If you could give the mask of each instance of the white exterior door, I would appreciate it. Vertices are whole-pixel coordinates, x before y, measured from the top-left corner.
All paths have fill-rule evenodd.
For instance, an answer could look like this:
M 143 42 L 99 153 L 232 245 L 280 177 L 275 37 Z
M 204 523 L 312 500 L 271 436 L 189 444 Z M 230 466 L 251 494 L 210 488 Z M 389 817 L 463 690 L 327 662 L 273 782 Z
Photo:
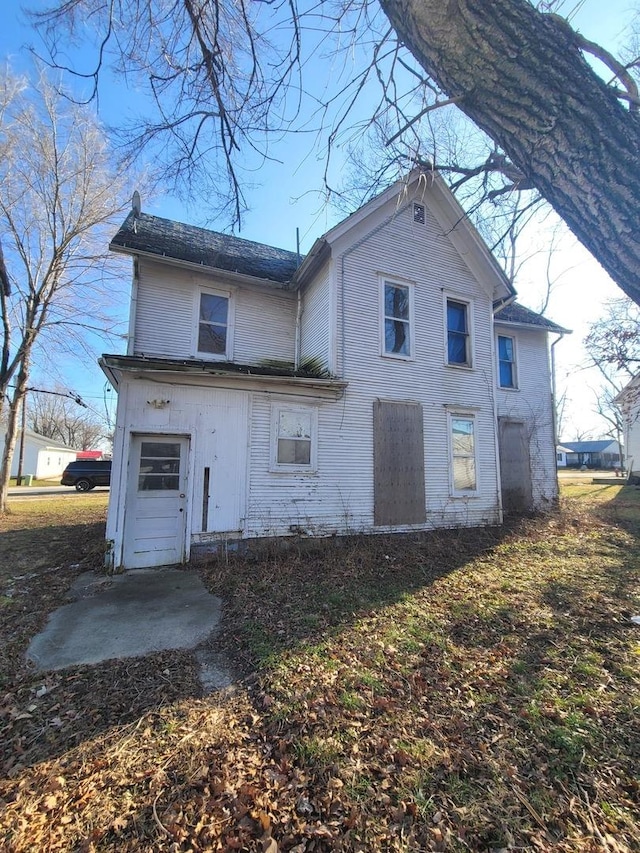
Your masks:
M 124 531 L 124 555 L 123 564 L 125 569 L 168 565 L 183 562 L 185 558 L 187 503 L 187 468 L 189 441 L 185 436 L 158 435 L 133 435 L 130 456 Z

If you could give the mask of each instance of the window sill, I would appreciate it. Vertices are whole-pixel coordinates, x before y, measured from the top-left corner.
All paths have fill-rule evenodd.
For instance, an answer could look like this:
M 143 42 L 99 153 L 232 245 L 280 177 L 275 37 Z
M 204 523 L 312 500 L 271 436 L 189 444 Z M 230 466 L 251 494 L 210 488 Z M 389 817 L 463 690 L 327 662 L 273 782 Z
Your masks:
M 517 387 L 498 385 L 499 390 L 507 392 L 519 392 L 521 389 Z
M 465 371 L 470 372 L 474 371 L 475 367 L 471 364 L 454 363 L 445 362 L 445 367 L 451 368 L 457 370 L 461 370 Z
M 271 465 L 268 473 L 286 475 L 300 475 L 311 476 L 319 474 L 316 468 L 290 466 L 277 466 Z
M 384 352 L 380 354 L 381 358 L 396 361 L 411 362 L 415 361 L 415 356 L 411 355 L 407 355 L 391 353 Z
M 196 352 L 195 355 L 190 356 L 195 359 L 205 361 L 226 362 L 230 362 L 233 360 L 226 354 L 214 354 L 210 353 Z

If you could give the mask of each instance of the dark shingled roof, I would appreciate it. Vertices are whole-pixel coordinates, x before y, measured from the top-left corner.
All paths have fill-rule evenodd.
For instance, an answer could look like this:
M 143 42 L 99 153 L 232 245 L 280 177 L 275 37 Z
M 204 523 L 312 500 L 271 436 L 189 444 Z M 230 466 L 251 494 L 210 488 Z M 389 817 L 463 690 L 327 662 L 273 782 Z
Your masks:
M 299 264 L 299 258 L 296 253 L 205 229 L 142 213 L 135 219 L 131 212 L 111 242 L 111 248 L 117 248 L 133 254 L 141 252 L 268 280 L 280 284 L 285 284 L 291 280 Z
M 575 453 L 598 453 L 602 452 L 612 444 L 617 443 L 612 439 L 606 439 L 604 440 L 596 440 L 569 442 L 562 442 L 562 447 Z
M 513 303 L 497 310 L 494 315 L 497 322 L 502 322 L 533 326 L 542 329 L 559 333 L 568 332 L 568 330 L 554 323 L 543 316 L 517 303 Z

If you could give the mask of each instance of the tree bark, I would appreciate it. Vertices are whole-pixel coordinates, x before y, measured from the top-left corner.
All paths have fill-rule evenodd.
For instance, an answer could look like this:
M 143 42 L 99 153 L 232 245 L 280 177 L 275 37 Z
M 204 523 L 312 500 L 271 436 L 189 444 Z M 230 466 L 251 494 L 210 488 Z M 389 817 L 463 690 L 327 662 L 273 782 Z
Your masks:
M 0 516 L 8 511 L 8 489 L 10 478 L 10 471 L 18 433 L 18 413 L 22 403 L 24 406 L 29 373 L 29 362 L 22 364 L 17 377 L 15 390 L 8 413 L 5 438 L 0 465 Z
M 379 0 L 397 34 L 425 70 L 451 98 L 456 98 L 458 106 L 502 148 L 631 300 L 640 303 L 640 114 L 628 111 L 588 65 L 579 50 L 576 36 L 568 24 L 555 16 L 540 13 L 525 0 Z

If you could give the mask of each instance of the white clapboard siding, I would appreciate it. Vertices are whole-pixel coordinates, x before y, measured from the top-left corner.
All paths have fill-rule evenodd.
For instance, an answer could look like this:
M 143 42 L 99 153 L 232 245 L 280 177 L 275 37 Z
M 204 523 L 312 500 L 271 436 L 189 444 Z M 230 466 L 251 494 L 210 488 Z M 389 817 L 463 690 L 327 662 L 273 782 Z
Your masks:
M 425 444 L 425 482 L 428 518 L 441 517 L 443 524 L 494 521 L 499 517 L 492 362 L 492 302 L 490 294 L 474 278 L 428 210 L 425 225 L 414 224 L 410 206 L 381 221 L 381 226 L 360 238 L 351 237 L 357 248 L 347 250 L 344 261 L 344 283 L 337 277 L 338 330 L 345 329 L 344 345 L 338 344 L 339 359 L 349 384 L 349 397 L 364 400 L 358 407 L 361 431 L 365 430 L 370 417 L 371 402 L 375 398 L 418 401 L 423 404 Z M 381 356 L 380 297 L 380 275 L 413 283 L 415 289 L 414 358 L 408 361 Z M 476 420 L 479 490 L 477 496 L 466 498 L 451 497 L 449 481 L 450 468 L 446 410 L 455 407 L 472 412 Z M 447 295 L 471 301 L 473 308 L 473 369 L 446 366 L 445 318 L 444 301 Z
M 230 292 L 233 303 L 233 346 L 232 361 L 243 364 L 255 364 L 263 360 L 294 361 L 295 345 L 296 300 L 294 294 L 281 291 L 225 284 L 224 280 L 207 275 L 189 272 L 167 265 L 145 261 L 140 263 L 134 326 L 133 353 L 168 358 L 196 358 L 197 317 L 200 288 L 212 288 Z
M 312 535 L 375 531 L 373 516 L 373 401 L 379 399 L 421 402 L 424 416 L 426 524 L 395 530 L 492 523 L 500 520 L 499 490 L 497 481 L 494 388 L 492 361 L 492 302 L 490 294 L 475 280 L 430 214 L 424 227 L 413 224 L 412 209 L 381 218 L 379 227 L 368 234 L 366 221 L 360 235 L 351 234 L 343 258 L 335 258 L 339 334 L 344 309 L 345 346 L 338 337 L 338 369 L 349 384 L 343 400 L 318 404 L 318 468 L 313 474 L 270 472 L 272 399 L 256 394 L 252 407 L 249 503 L 247 510 L 247 536 L 262 536 L 304 532 Z M 379 273 L 415 283 L 415 359 L 406 361 L 381 356 Z M 452 497 L 450 486 L 450 458 L 447 411 L 454 406 L 475 416 L 479 488 L 476 496 Z M 445 365 L 444 293 L 473 301 L 474 369 L 468 370 Z
M 302 311 L 300 325 L 300 337 L 301 359 L 302 363 L 309 358 L 317 360 L 327 369 L 333 370 L 332 359 L 331 332 L 333 328 L 331 282 L 331 264 L 327 262 L 310 284 L 304 288 L 301 295 L 302 303 Z
M 194 539 L 204 534 L 226 533 L 236 537 L 242 535 L 246 500 L 247 444 L 249 429 L 249 393 L 238 390 L 231 390 L 124 379 L 121 386 L 114 444 L 114 457 L 116 461 L 112 475 L 112 497 L 107 528 L 107 539 L 114 539 L 122 529 L 127 500 L 126 489 L 126 467 L 117 463 L 127 457 L 122 451 L 130 446 L 132 435 L 139 433 L 188 436 L 190 441 L 187 476 L 188 518 L 188 531 Z M 209 490 L 208 511 L 204 520 L 204 469 L 209 467 Z M 167 402 L 164 408 L 155 408 L 150 401 L 160 399 Z
M 194 312 L 192 295 L 194 290 L 192 275 L 186 271 L 163 265 L 140 261 L 135 309 L 132 352 L 142 355 L 175 358 L 188 358 L 190 353 L 193 332 Z
M 634 385 L 630 391 L 631 399 L 627 401 L 627 405 L 625 421 L 625 428 L 624 467 L 635 476 L 640 475 L 640 414 L 638 411 L 638 404 L 634 397 L 638 392 Z
M 517 389 L 497 389 L 498 416 L 504 418 L 523 421 L 525 427 L 525 434 L 530 450 L 530 465 L 534 508 L 547 509 L 557 496 L 556 460 L 551 379 L 547 334 L 542 330 L 515 328 L 496 324 L 496 353 L 498 334 L 515 338 Z

